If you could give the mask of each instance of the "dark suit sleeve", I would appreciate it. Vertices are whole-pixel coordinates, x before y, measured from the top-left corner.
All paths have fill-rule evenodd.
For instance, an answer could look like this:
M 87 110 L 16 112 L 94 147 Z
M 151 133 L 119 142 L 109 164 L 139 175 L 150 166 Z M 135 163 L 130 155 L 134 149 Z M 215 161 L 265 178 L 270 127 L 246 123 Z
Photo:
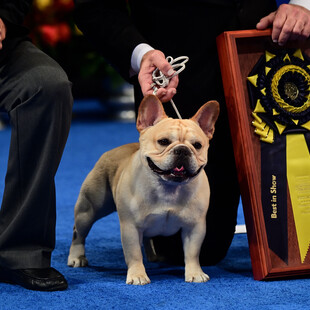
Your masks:
M 141 43 L 148 43 L 138 31 L 132 22 L 125 0 L 75 0 L 75 21 L 78 27 L 83 33 L 93 44 L 96 48 L 114 67 L 125 79 L 129 80 L 129 75 L 131 55 L 134 48 Z
M 8 35 L 16 35 L 23 34 L 27 31 L 22 26 L 24 19 L 28 12 L 32 2 L 31 0 L 2 0 L 0 3 L 0 17 L 4 22 L 7 28 Z

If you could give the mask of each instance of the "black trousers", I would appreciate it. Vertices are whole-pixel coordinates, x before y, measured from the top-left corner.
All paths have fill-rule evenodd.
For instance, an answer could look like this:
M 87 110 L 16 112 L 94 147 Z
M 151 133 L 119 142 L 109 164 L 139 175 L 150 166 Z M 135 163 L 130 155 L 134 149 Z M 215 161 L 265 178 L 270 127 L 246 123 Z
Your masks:
M 54 178 L 59 165 L 70 127 L 73 101 L 71 91 L 71 84 L 62 68 L 53 60 L 28 41 L 21 41 L 0 66 L 0 109 L 8 113 L 11 123 L 11 140 L 4 192 L 0 213 L 0 266 L 14 269 L 27 268 L 45 268 L 50 266 L 52 252 L 55 245 L 55 232 L 56 210 L 55 187 Z

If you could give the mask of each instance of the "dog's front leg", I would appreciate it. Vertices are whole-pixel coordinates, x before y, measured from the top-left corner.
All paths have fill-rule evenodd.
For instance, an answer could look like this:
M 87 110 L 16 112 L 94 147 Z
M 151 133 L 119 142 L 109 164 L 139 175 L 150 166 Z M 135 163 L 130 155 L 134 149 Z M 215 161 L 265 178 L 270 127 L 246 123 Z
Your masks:
M 127 222 L 120 223 L 121 229 L 121 238 L 125 259 L 128 268 L 127 275 L 126 283 L 136 285 L 144 285 L 150 283 L 150 280 L 147 275 L 143 263 L 143 258 L 141 248 L 142 236 L 142 232 L 139 232 L 135 225 Z
M 206 226 L 204 221 L 199 222 L 201 223 L 197 223 L 197 225 L 185 228 L 182 229 L 182 233 L 183 245 L 185 261 L 185 282 L 205 282 L 210 279 L 208 275 L 203 272 L 200 265 L 199 260 L 199 256 L 202 243 L 205 236 Z

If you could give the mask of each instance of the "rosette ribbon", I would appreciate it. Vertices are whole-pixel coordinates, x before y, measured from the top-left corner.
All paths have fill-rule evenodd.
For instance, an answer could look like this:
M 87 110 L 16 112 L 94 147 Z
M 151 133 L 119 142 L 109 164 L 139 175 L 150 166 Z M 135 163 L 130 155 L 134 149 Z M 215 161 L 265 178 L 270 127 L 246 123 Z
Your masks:
M 309 152 L 310 144 L 310 60 L 304 55 L 300 49 L 294 50 L 288 50 L 284 49 L 273 53 L 266 51 L 250 73 L 248 77 L 248 86 L 253 118 L 252 124 L 255 132 L 261 140 L 261 197 L 267 236 L 269 248 L 285 262 L 288 263 L 288 198 L 291 203 L 301 261 L 302 264 L 306 259 L 310 244 L 310 156 Z

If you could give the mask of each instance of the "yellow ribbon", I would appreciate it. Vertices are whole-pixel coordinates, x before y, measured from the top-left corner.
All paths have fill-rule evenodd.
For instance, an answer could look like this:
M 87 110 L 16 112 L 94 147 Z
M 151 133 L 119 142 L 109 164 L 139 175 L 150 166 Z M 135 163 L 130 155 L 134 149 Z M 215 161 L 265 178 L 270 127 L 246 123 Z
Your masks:
M 300 253 L 302 262 L 304 262 L 310 247 L 310 157 L 308 147 L 303 134 L 287 134 L 287 141 L 286 151 L 287 155 L 287 177 L 295 223 Z
M 254 132 L 258 135 L 260 136 L 260 140 L 269 143 L 273 143 L 274 141 L 274 133 L 272 129 L 264 122 L 262 120 L 256 113 L 252 112 L 252 116 L 253 116 L 255 120 L 252 121 L 252 124 L 255 128 Z

